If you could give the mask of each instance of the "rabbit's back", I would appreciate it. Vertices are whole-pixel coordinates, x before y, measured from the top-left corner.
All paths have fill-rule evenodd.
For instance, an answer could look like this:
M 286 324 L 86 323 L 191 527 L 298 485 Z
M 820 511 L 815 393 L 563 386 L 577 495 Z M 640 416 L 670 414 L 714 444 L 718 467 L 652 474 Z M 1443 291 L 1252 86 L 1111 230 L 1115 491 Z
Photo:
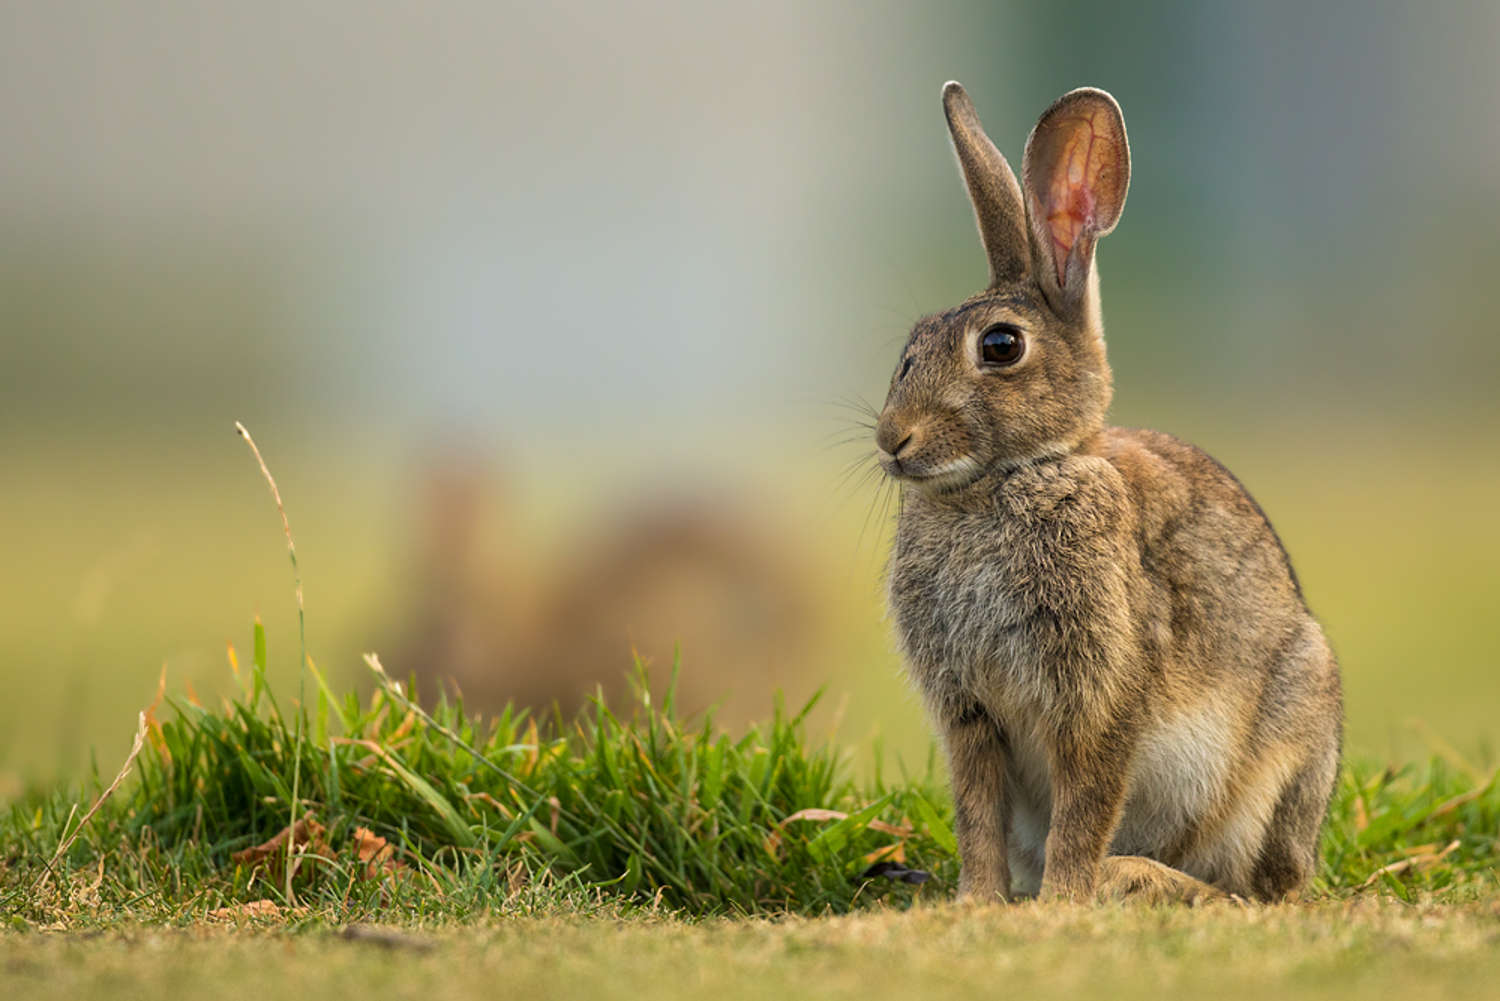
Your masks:
M 1209 882 L 1268 897 L 1256 881 L 1273 878 L 1262 837 L 1279 809 L 1282 823 L 1299 829 L 1299 865 L 1309 866 L 1337 767 L 1342 726 L 1342 696 L 1336 661 L 1316 620 L 1310 613 L 1280 539 L 1251 495 L 1225 468 L 1196 447 L 1159 432 L 1111 428 L 1105 436 L 1106 454 L 1130 487 L 1140 519 L 1144 635 L 1142 649 L 1154 667 L 1157 698 L 1142 736 L 1124 818 L 1113 845 L 1116 853 L 1148 855 Z

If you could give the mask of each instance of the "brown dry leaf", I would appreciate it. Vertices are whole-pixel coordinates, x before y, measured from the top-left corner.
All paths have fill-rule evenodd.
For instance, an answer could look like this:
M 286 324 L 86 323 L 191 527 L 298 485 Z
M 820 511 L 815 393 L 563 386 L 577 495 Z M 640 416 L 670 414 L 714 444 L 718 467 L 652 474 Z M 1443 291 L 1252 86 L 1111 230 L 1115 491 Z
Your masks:
M 333 742 L 340 745 L 361 747 L 370 749 L 373 753 L 355 762 L 351 763 L 351 767 L 366 771 L 372 770 L 378 761 L 388 758 L 392 752 L 410 744 L 415 739 L 409 737 L 404 740 L 382 745 L 367 739 L 340 737 L 333 737 Z
M 1438 817 L 1454 811 L 1460 806 L 1479 798 L 1486 793 L 1500 776 L 1500 766 L 1491 772 L 1487 780 L 1468 792 L 1457 795 L 1446 801 L 1435 809 L 1429 817 Z
M 1404 848 L 1399 850 L 1400 854 L 1404 857 L 1409 857 L 1429 854 L 1437 852 L 1440 846 L 1436 843 L 1431 843 Z
M 1370 886 L 1383 875 L 1388 874 L 1394 875 L 1407 870 L 1424 871 L 1442 862 L 1446 857 L 1460 846 L 1460 841 L 1455 839 L 1440 851 L 1427 854 L 1415 854 L 1383 867 L 1372 873 L 1362 885 L 1362 888 Z M 1430 845 L 1422 848 L 1434 848 L 1436 845 Z
M 780 830 L 794 821 L 804 820 L 818 822 L 847 820 L 848 814 L 844 812 L 825 808 L 808 808 L 796 812 L 780 821 L 762 844 L 769 855 L 777 855 L 782 841 Z M 913 828 L 907 824 L 895 825 L 879 820 L 871 820 L 866 826 L 870 830 L 891 835 L 904 840 L 914 833 Z M 876 850 L 865 857 L 868 862 L 885 861 L 904 862 L 904 845 L 899 844 Z
M 294 859 L 293 870 L 294 874 L 305 858 L 331 861 L 336 858 L 336 854 L 323 838 L 326 830 L 317 820 L 309 815 L 298 820 L 294 828 L 286 828 L 264 843 L 232 854 L 230 859 L 237 864 L 254 867 L 265 866 L 279 879 L 280 868 L 286 858 L 287 838 L 291 837 Z
M 475 802 L 484 802 L 498 811 L 506 821 L 513 819 L 513 815 L 509 808 L 489 794 L 481 792 L 469 794 L 467 798 L 471 804 Z
M 216 909 L 207 914 L 208 920 L 227 921 L 235 921 L 259 918 L 278 918 L 284 915 L 301 916 L 309 912 L 306 907 L 283 908 L 270 900 L 258 900 Z
M 821 821 L 847 819 L 847 814 L 839 811 L 819 808 L 808 808 L 796 812 L 780 821 L 763 842 L 763 847 L 768 854 L 774 857 L 778 856 L 782 840 L 781 829 L 791 822 L 800 820 Z
M 362 879 L 371 880 L 387 874 L 394 874 L 406 869 L 405 865 L 393 860 L 394 848 L 388 841 L 368 829 L 360 827 L 353 832 L 357 857 L 366 864 Z
M 797 812 L 785 818 L 777 826 L 783 826 L 794 821 L 801 820 L 822 821 L 847 819 L 848 814 L 840 811 L 817 808 L 808 808 Z
M 912 827 L 905 825 L 894 825 L 878 820 L 872 820 L 867 825 L 869 829 L 904 839 L 911 837 L 914 832 Z

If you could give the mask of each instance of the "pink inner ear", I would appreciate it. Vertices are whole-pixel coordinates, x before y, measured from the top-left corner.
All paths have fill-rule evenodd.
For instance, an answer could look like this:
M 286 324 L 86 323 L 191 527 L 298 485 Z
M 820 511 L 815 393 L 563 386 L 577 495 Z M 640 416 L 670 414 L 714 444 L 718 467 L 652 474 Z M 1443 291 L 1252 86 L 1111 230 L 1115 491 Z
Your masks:
M 1090 115 L 1080 115 L 1062 125 L 1069 133 L 1052 171 L 1045 205 L 1047 226 L 1052 240 L 1059 287 L 1065 286 L 1067 261 L 1074 246 L 1087 229 L 1097 234 L 1100 228 L 1096 212 L 1096 192 L 1099 180 L 1114 146 L 1108 132 L 1108 120 L 1103 110 Z

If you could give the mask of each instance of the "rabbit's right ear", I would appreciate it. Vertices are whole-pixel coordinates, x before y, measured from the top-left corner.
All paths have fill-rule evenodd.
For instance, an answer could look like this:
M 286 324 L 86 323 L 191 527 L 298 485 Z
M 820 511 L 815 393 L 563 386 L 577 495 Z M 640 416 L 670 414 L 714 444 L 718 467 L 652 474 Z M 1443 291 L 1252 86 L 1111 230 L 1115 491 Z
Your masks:
M 1092 88 L 1081 88 L 1064 95 L 1043 114 L 1027 142 L 1022 168 L 1030 211 L 1038 281 L 1054 308 L 1076 308 L 1087 296 L 1092 275 L 1095 241 L 1112 230 L 1122 211 L 1128 188 L 1130 168 L 1128 142 L 1119 106 L 1107 92 Z
M 982 242 L 988 258 L 991 286 L 1024 278 L 1030 270 L 1031 254 L 1027 233 L 1025 208 L 1020 187 L 1008 163 L 984 132 L 971 100 L 958 82 L 948 82 L 943 89 L 944 109 L 955 149 L 970 196 Z

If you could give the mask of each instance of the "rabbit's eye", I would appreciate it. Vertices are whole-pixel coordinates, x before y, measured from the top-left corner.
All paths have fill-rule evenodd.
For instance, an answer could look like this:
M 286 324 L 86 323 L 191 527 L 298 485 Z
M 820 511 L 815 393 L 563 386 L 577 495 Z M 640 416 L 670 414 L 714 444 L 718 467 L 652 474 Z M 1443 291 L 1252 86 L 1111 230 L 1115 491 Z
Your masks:
M 1014 365 L 1023 356 L 1025 349 L 1025 341 L 1020 331 L 1013 326 L 1002 324 L 990 328 L 982 335 L 980 343 L 980 353 L 984 364 L 1004 367 Z

